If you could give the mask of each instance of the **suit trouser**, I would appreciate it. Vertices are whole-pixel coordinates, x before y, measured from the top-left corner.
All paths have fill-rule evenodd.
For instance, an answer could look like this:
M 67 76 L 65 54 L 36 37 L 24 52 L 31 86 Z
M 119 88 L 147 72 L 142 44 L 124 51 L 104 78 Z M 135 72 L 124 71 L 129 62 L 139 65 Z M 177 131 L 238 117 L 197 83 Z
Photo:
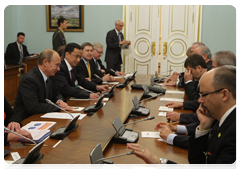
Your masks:
M 115 64 L 113 63 L 107 62 L 107 69 L 112 69 L 116 71 L 121 71 L 121 66 L 120 65 L 122 64 L 121 55 L 119 55 L 118 60 Z

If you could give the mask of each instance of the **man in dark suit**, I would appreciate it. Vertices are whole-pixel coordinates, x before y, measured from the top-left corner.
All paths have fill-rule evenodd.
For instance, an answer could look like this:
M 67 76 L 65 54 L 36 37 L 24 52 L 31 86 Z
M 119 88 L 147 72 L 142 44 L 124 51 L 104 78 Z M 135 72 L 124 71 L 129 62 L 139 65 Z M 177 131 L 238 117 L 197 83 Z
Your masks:
M 102 79 L 105 81 L 114 81 L 115 79 L 109 74 L 104 75 L 101 71 L 97 69 L 96 65 L 92 59 L 93 51 L 93 47 L 91 43 L 86 42 L 81 45 L 82 50 L 83 50 L 82 54 L 82 58 L 78 65 L 77 65 L 76 69 L 78 74 L 82 77 L 97 84 L 102 84 Z M 101 79 L 97 78 L 94 74 L 98 75 Z
M 29 53 L 26 46 L 22 44 L 24 42 L 25 34 L 21 32 L 20 31 L 17 35 L 17 41 L 13 43 L 10 43 L 7 47 L 5 55 L 5 61 L 7 65 L 22 65 L 24 58 L 25 57 L 32 55 L 31 53 L 30 55 Z M 34 55 L 39 55 L 37 54 L 33 54 Z
M 200 125 L 196 129 L 195 133 L 190 137 L 189 142 L 189 149 L 188 158 L 190 164 L 233 164 L 236 160 L 236 67 L 231 66 L 229 67 L 220 67 L 213 69 L 202 76 L 200 83 L 200 89 L 201 97 L 198 99 L 201 104 L 197 112 L 198 118 L 200 121 Z M 168 163 L 168 160 L 159 157 L 151 153 L 149 150 L 138 144 L 127 144 L 127 147 L 134 150 L 136 156 L 142 159 L 147 163 Z M 211 138 L 209 141 L 209 136 L 210 128 L 214 122 L 218 122 L 216 124 L 217 127 L 213 128 L 211 134 Z
M 92 59 L 96 65 L 97 69 L 101 71 L 102 71 L 103 74 L 109 74 L 113 76 L 122 76 L 126 75 L 126 74 L 122 72 L 115 70 L 117 71 L 113 70 L 113 71 L 109 69 L 105 68 L 105 67 L 102 63 L 101 59 L 100 58 L 103 54 L 103 45 L 97 42 L 95 42 L 91 45 L 93 45 L 93 57 Z
M 82 47 L 75 43 L 68 43 L 65 49 L 65 57 L 61 62 L 60 67 L 60 71 L 56 73 L 55 78 L 59 90 L 63 96 L 64 97 L 86 98 L 95 99 L 99 98 L 99 96 L 95 94 L 87 92 L 78 88 L 76 88 L 76 85 L 79 85 L 91 91 L 104 91 L 108 89 L 108 85 L 100 85 L 96 86 L 96 84 L 81 77 L 76 73 L 76 69 L 75 68 L 78 64 L 81 58 L 82 54 Z
M 52 40 L 53 50 L 57 51 L 59 46 L 66 45 L 66 41 L 64 32 L 67 28 L 68 24 L 66 19 L 64 18 L 59 18 L 58 21 L 58 28 L 54 33 L 52 37 Z
M 17 133 L 26 137 L 32 139 L 32 138 L 31 134 L 27 131 L 23 129 L 21 129 L 21 120 L 19 114 L 15 113 L 14 111 L 4 96 L 4 126 L 11 130 L 12 131 L 17 132 Z M 4 145 L 6 145 L 11 141 L 17 141 L 24 138 L 21 138 L 21 137 L 9 132 L 4 132 Z
M 54 75 L 58 70 L 59 72 L 60 58 L 57 52 L 50 49 L 42 51 L 39 57 L 37 63 L 38 65 L 25 74 L 19 84 L 16 98 L 14 108 L 15 112 L 19 114 L 22 120 L 23 120 L 30 116 L 34 114 L 38 114 L 50 112 L 59 111 L 60 109 L 50 104 L 46 103 L 45 99 L 48 99 L 57 104 L 61 107 L 66 110 L 71 110 L 74 108 L 69 107 L 67 103 L 63 102 L 63 98 L 58 89 L 55 82 Z
M 105 61 L 107 64 L 107 69 L 111 69 L 115 70 L 120 71 L 121 69 L 120 65 L 122 64 L 121 52 L 121 48 L 124 44 L 125 45 L 129 46 L 131 43 L 132 42 L 124 40 L 124 37 L 122 33 L 120 32 L 123 28 L 124 24 L 122 20 L 116 20 L 115 23 L 115 29 L 111 30 L 107 33 L 106 40 L 107 48 L 106 50 Z

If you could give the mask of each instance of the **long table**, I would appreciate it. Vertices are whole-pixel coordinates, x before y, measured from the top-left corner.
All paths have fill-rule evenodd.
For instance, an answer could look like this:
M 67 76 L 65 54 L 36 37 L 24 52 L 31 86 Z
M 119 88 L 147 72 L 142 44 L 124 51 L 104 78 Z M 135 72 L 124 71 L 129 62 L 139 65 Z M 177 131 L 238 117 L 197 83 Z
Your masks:
M 140 100 L 143 94 L 143 90 L 132 89 L 131 85 L 135 83 L 146 84 L 150 84 L 150 75 L 137 75 L 135 79 L 128 84 L 125 88 L 115 88 L 115 96 L 110 99 L 101 109 L 91 116 L 86 116 L 84 119 L 76 121 L 79 127 L 63 140 L 56 148 L 51 148 L 60 140 L 52 139 L 47 139 L 45 143 L 47 146 L 42 148 L 41 151 L 44 155 L 43 159 L 38 163 L 43 164 L 90 164 L 89 154 L 96 144 L 100 143 L 105 157 L 111 156 L 124 153 L 129 152 L 125 144 L 118 144 L 113 142 L 112 138 L 115 133 L 115 131 L 111 123 L 118 116 L 123 122 L 127 123 L 139 120 L 140 119 L 128 118 L 128 117 L 133 107 L 132 99 L 135 95 Z M 155 116 L 155 119 L 130 125 L 126 127 L 139 132 L 140 136 L 137 142 L 147 148 L 152 152 L 161 157 L 169 159 L 178 163 L 184 164 L 188 163 L 187 157 L 188 151 L 174 146 L 169 145 L 165 142 L 161 142 L 156 139 L 146 138 L 141 138 L 141 131 L 154 131 L 155 124 L 159 121 L 166 121 L 166 117 L 158 117 L 158 110 L 159 106 L 163 106 L 168 102 L 159 102 L 161 97 L 187 98 L 183 95 L 177 94 L 164 94 L 166 95 L 160 96 L 156 99 L 150 99 L 140 104 L 151 110 L 149 116 Z M 43 114 L 37 114 L 22 121 L 23 126 L 31 121 L 54 121 L 58 123 L 50 130 L 54 131 L 61 127 L 66 126 L 69 122 L 69 120 L 54 119 L 40 118 Z M 24 146 L 18 142 L 10 142 L 9 146 L 5 146 L 5 149 L 10 149 L 15 152 L 19 152 L 21 157 L 25 157 L 32 146 Z M 134 155 L 131 155 L 111 160 L 118 164 L 138 164 L 145 163 Z M 71 106 L 75 106 L 86 107 L 95 103 L 97 101 L 78 101 L 68 100 L 67 103 Z M 165 87 L 168 89 L 175 91 L 177 87 Z M 5 158 L 5 160 L 12 160 L 10 155 Z M 184 112 L 180 109 L 175 109 L 175 111 Z M 120 79 L 120 83 L 125 80 Z M 187 113 L 191 111 L 183 111 Z M 82 110 L 80 113 L 84 113 Z M 143 115 L 141 118 L 145 118 Z M 184 90 L 182 89 L 177 89 L 178 90 Z

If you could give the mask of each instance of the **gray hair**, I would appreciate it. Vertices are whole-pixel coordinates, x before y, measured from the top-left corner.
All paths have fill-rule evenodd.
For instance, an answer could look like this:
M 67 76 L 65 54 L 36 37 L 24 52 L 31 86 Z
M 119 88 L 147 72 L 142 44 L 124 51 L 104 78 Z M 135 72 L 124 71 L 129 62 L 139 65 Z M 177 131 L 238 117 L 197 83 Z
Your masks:
M 201 44 L 201 46 L 205 46 L 205 44 L 201 42 L 196 42 L 192 43 L 192 46 L 196 44 L 200 46 Z
M 120 19 L 118 19 L 115 21 L 115 25 L 120 24 L 118 23 L 124 22 Z
M 236 55 L 232 52 L 228 50 L 226 51 L 222 50 L 220 51 L 219 51 L 215 53 L 214 54 L 212 58 L 212 60 L 215 60 L 216 62 L 217 66 L 230 65 L 236 66 Z
M 236 68 L 235 66 L 227 66 L 223 67 L 219 67 L 213 69 L 215 70 L 213 81 L 213 84 L 212 84 L 215 90 L 222 89 L 220 88 L 224 88 L 228 89 L 228 91 L 232 93 L 233 98 L 236 99 Z M 234 72 L 234 67 L 235 67 L 235 71 Z
M 103 48 L 103 45 L 97 42 L 94 42 L 92 45 L 94 49 Z
M 212 54 L 209 48 L 205 46 L 201 45 L 200 45 L 195 48 L 201 48 L 201 54 L 204 55 L 202 54 L 207 54 L 207 58 L 211 59 L 212 58 Z
M 187 49 L 186 54 L 188 57 L 191 55 L 191 46 Z

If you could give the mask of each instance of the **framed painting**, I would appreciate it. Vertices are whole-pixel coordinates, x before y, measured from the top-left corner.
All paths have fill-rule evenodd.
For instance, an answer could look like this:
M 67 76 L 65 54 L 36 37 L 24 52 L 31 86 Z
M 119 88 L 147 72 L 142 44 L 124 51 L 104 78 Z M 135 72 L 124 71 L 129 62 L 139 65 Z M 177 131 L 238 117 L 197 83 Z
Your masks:
M 58 19 L 63 17 L 64 18 L 67 20 L 68 26 L 67 30 L 64 31 L 75 32 L 73 31 L 79 32 L 83 32 L 84 30 L 84 6 L 82 5 L 48 5 L 46 6 L 47 10 L 47 31 L 54 31 L 58 28 L 58 24 L 57 23 Z

